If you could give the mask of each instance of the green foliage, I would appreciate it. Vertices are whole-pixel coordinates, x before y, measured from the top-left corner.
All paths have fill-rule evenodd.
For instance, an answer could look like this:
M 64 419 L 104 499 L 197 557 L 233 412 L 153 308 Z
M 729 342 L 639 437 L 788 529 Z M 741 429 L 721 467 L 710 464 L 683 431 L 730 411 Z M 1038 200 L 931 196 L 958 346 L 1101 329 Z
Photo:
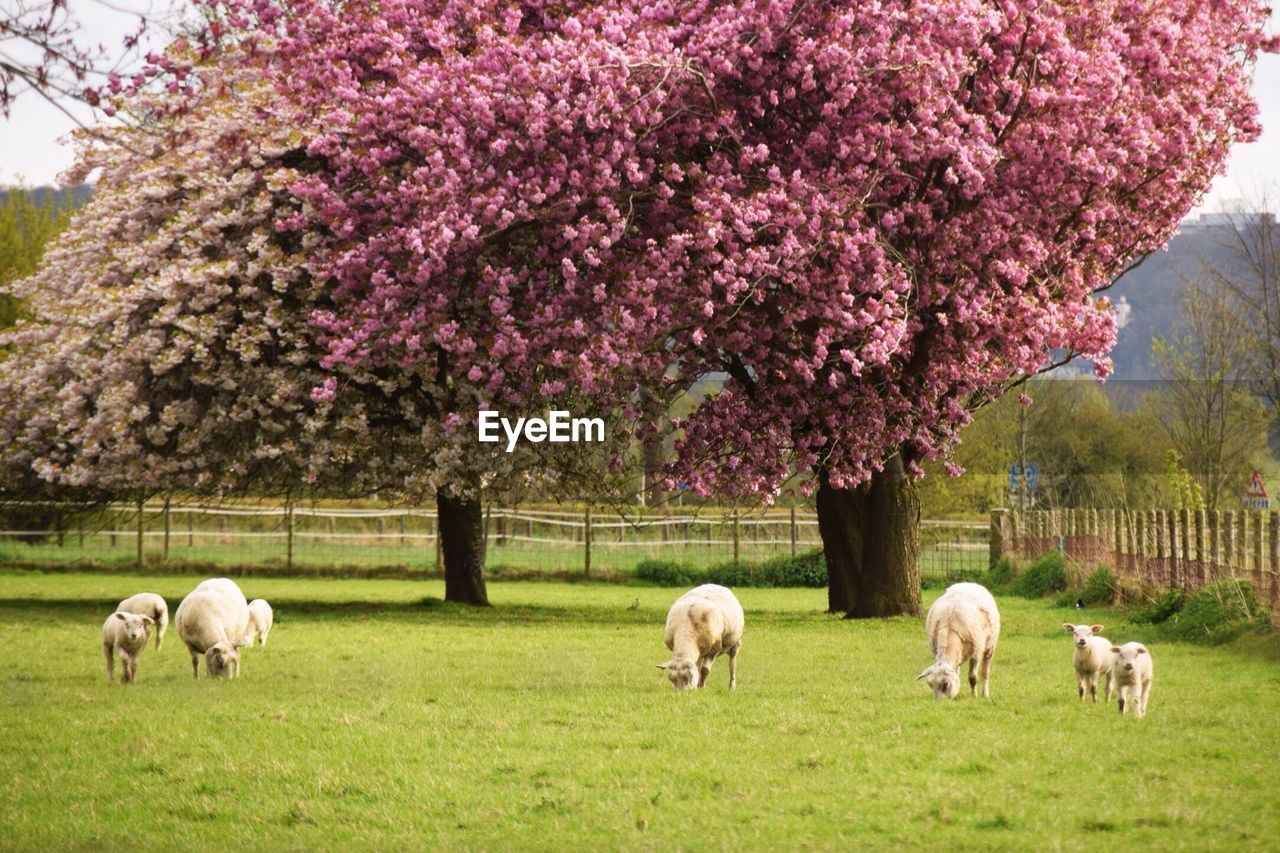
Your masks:
M 1261 608 L 1251 585 L 1245 581 L 1225 580 L 1191 594 L 1176 590 L 1165 594 L 1151 605 L 1133 616 L 1131 621 L 1155 624 L 1162 638 L 1182 641 L 1220 643 L 1235 639 L 1251 629 L 1260 629 L 1266 626 L 1265 611 Z
M 1002 590 L 1008 593 L 1028 598 L 1039 598 L 1066 589 L 1067 581 L 1064 556 L 1058 550 L 1051 550 L 1041 555 L 1024 571 L 1019 574 Z
M 1115 575 L 1111 568 L 1107 566 L 1101 566 L 1092 572 L 1079 589 L 1066 589 L 1058 598 L 1056 603 L 1060 606 L 1073 606 L 1077 600 L 1088 606 L 1108 605 L 1113 599 L 1117 583 Z
M 47 188 L 33 191 L 18 187 L 5 190 L 0 205 L 0 287 L 34 272 L 47 245 L 67 224 L 76 205 L 75 194 L 70 192 L 62 196 Z M 18 317 L 20 306 L 17 299 L 6 294 L 0 294 L 0 329 L 12 325 Z
M 760 562 L 740 561 L 715 564 L 704 572 L 696 567 L 668 560 L 645 560 L 637 564 L 634 574 L 637 579 L 665 586 L 684 586 L 706 582 L 714 583 L 729 587 L 798 587 L 821 588 L 828 584 L 825 560 L 821 550 L 813 550 L 792 557 L 788 555 L 776 557 Z
M 1202 489 L 1191 474 L 1181 463 L 1181 457 L 1176 450 L 1171 449 L 1166 452 L 1166 481 L 1172 497 L 1172 504 L 1174 509 L 1202 510 L 1206 508 Z
M 635 567 L 634 574 L 637 579 L 663 586 L 686 586 L 698 583 L 704 582 L 706 576 L 700 571 L 692 567 L 670 560 L 651 559 L 639 562 Z
M 1014 577 L 1014 571 L 1012 563 L 1007 557 L 1001 557 L 995 561 L 980 582 L 991 589 L 1001 589 L 1011 583 Z

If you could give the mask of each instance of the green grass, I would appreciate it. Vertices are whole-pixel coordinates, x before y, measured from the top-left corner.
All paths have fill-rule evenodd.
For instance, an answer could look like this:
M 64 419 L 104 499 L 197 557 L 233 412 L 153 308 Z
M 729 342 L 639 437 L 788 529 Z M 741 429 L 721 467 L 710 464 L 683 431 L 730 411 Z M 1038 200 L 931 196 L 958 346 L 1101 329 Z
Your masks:
M 493 583 L 493 609 L 478 611 L 422 601 L 443 594 L 439 581 L 245 579 L 245 593 L 273 600 L 278 622 L 267 649 L 246 650 L 238 681 L 192 680 L 186 653 L 172 628 L 163 650 L 144 652 L 136 686 L 108 685 L 97 640 L 100 624 L 118 598 L 147 588 L 176 603 L 193 584 L 192 577 L 13 573 L 0 575 L 0 780 L 0 847 L 219 849 L 344 848 L 725 848 L 1170 849 L 1273 849 L 1280 833 L 1277 693 L 1280 675 L 1274 638 L 1251 637 L 1249 649 L 1151 642 L 1157 676 L 1146 720 L 1120 719 L 1113 706 L 1079 704 L 1062 623 L 1082 618 L 1049 602 L 1002 598 L 1005 630 L 992 672 L 993 699 L 936 703 L 914 676 L 928 661 L 920 620 L 846 621 L 824 616 L 824 590 L 741 589 L 748 620 L 736 693 L 730 694 L 723 660 L 704 691 L 676 695 L 653 664 L 666 659 L 661 623 L 676 590 L 629 586 Z M 1112 640 L 1150 639 L 1150 626 L 1127 625 L 1120 614 L 1094 611 Z

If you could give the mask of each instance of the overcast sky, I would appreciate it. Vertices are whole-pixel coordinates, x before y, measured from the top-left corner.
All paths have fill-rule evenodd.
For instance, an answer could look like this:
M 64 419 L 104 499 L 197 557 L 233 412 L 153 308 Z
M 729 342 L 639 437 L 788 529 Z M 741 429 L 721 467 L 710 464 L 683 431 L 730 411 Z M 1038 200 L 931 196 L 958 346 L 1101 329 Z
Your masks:
M 24 183 L 30 185 L 54 183 L 58 175 L 71 164 L 73 152 L 65 137 L 74 126 L 71 119 L 39 97 L 28 92 L 16 100 L 8 123 L 0 119 L 0 184 Z M 1262 135 L 1256 143 L 1238 146 L 1231 154 L 1227 172 L 1214 183 L 1203 209 L 1219 209 L 1235 200 L 1269 190 L 1274 204 L 1280 203 L 1280 56 L 1266 55 L 1258 63 L 1253 89 L 1261 107 Z M 109 0 L 68 0 L 73 14 L 82 21 L 85 43 L 99 43 L 116 52 L 125 33 L 136 29 L 137 16 L 121 10 L 148 10 L 153 15 L 180 4 L 182 0 Z M 1272 30 L 1280 29 L 1280 17 L 1272 17 Z M 157 31 L 154 37 L 158 40 L 163 36 Z

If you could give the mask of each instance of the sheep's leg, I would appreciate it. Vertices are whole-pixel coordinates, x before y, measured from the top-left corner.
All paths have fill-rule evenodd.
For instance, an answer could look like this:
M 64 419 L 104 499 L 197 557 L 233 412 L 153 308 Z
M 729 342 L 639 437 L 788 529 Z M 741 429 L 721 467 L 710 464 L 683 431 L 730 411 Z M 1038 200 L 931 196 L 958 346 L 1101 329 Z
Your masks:
M 114 680 L 114 656 L 112 646 L 104 642 L 103 648 L 106 664 L 106 668 L 109 682 Z
M 976 687 L 978 680 L 977 674 L 979 659 L 976 654 L 969 662 L 968 681 L 970 685 L 972 695 L 976 696 Z
M 698 663 L 699 671 L 699 682 L 697 686 L 700 688 L 705 687 L 714 658 L 701 658 Z
M 1091 701 L 1095 703 L 1097 702 L 1097 691 L 1099 674 L 1095 672 L 1089 676 L 1089 693 Z
M 736 676 L 737 658 L 741 644 L 739 643 L 731 648 L 728 653 L 729 657 L 730 690 L 734 689 L 736 685 Z
M 994 648 L 990 648 L 985 650 L 982 657 L 981 672 L 984 699 L 990 697 L 989 683 L 991 663 L 994 655 Z
M 1082 674 L 1078 673 L 1077 674 L 1078 694 L 1081 701 L 1084 701 L 1086 690 L 1086 679 Z
M 193 677 L 198 679 L 199 667 L 199 655 L 193 647 L 188 646 L 193 668 Z
M 1113 689 L 1113 674 L 1109 669 L 1105 675 L 1105 700 L 1108 704 L 1111 701 Z
M 122 655 L 122 683 L 132 683 L 134 679 L 134 662 L 131 656 L 126 655 Z
M 1118 690 L 1118 701 L 1119 711 L 1122 716 L 1127 715 L 1126 700 L 1128 691 L 1126 687 L 1122 685 Z
M 1138 716 L 1141 717 L 1145 716 L 1151 685 L 1151 681 L 1148 680 L 1142 683 L 1139 710 Z

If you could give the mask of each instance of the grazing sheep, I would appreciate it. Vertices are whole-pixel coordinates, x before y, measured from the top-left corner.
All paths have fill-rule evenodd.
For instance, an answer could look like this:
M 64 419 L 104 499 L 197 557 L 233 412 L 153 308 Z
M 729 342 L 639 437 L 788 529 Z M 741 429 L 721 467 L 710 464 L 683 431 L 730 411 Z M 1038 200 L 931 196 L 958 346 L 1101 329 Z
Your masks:
M 163 639 L 169 623 L 169 612 L 165 600 L 159 595 L 152 593 L 139 593 L 121 601 L 117 607 L 117 611 L 149 616 L 154 620 L 156 627 L 156 636 L 155 647 L 157 651 L 161 649 Z
M 225 578 L 204 581 L 182 600 L 175 614 L 175 625 L 191 655 L 194 676 L 198 678 L 200 654 L 205 655 L 207 675 L 237 677 L 239 669 L 239 647 L 244 646 L 249 620 L 249 610 L 244 595 L 233 581 Z
M 107 673 L 109 681 L 114 680 L 115 657 L 119 656 L 122 666 L 122 683 L 130 683 L 135 680 L 139 656 L 147 644 L 149 628 L 156 623 L 151 616 L 116 611 L 108 617 L 102 628 L 102 646 L 106 662 Z
M 678 691 L 704 686 L 715 658 L 723 653 L 729 656 L 730 690 L 736 687 L 736 665 L 744 627 L 744 615 L 741 605 L 729 589 L 715 584 L 705 584 L 686 592 L 671 607 L 665 625 L 664 643 L 672 652 L 672 659 L 657 666 L 665 670 L 670 681 Z
M 263 599 L 256 599 L 248 603 L 249 615 L 248 630 L 245 637 L 245 645 L 252 645 L 256 637 L 258 645 L 265 646 L 270 631 L 273 626 L 273 610 L 267 601 Z
M 1137 642 L 1130 642 L 1121 646 L 1111 647 L 1113 656 L 1112 665 L 1120 714 L 1125 716 L 1131 707 L 1138 718 L 1144 718 L 1153 677 L 1153 659 L 1145 646 Z
M 951 586 L 931 607 L 926 618 L 926 635 L 936 662 L 920 673 L 916 680 L 925 679 L 936 699 L 957 697 L 960 689 L 959 667 L 965 659 L 969 661 L 969 682 L 972 694 L 976 695 L 977 670 L 980 664 L 984 698 L 989 696 L 990 667 L 1000 633 L 1000 619 L 995 600 L 987 589 L 976 583 L 959 583 Z
M 1084 700 L 1087 687 L 1090 698 L 1096 703 L 1098 682 L 1101 676 L 1105 676 L 1105 701 L 1109 702 L 1111 698 L 1113 679 L 1112 670 L 1112 654 L 1110 641 L 1097 635 L 1103 630 L 1103 625 L 1074 625 L 1070 623 L 1063 623 L 1063 628 L 1072 635 L 1074 645 L 1073 662 L 1080 700 Z

